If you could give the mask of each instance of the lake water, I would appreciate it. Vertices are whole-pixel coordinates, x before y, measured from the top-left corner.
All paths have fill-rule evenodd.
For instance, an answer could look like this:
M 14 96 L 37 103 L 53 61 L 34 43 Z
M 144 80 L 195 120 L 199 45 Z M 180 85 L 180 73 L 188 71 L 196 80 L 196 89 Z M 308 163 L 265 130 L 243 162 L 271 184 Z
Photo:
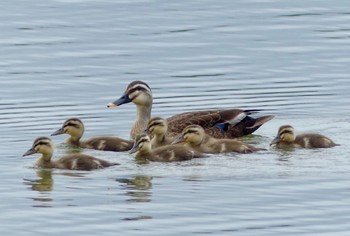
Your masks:
M 1 170 L 0 235 L 273 235 L 350 235 L 350 203 L 350 135 L 350 77 L 350 1 L 284 1 L 262 0 L 214 1 L 179 1 L 35 0 L 22 1 L 2 1 L 0 11 L 0 90 Z M 179 163 L 138 163 L 130 154 L 87 150 L 82 152 L 108 160 L 119 162 L 120 166 L 89 172 L 33 169 L 36 156 L 22 157 L 35 138 L 53 133 L 67 118 L 80 117 L 85 123 L 87 137 L 105 134 L 127 138 L 135 115 L 135 105 L 129 104 L 109 110 L 105 105 L 120 96 L 130 81 L 143 80 L 151 86 L 154 96 L 153 116 L 167 117 L 184 111 L 218 108 L 262 109 L 261 115 L 272 114 L 276 117 L 244 140 L 269 150 L 256 154 L 242 155 L 226 154 Z M 342 146 L 324 150 L 298 150 L 286 152 L 269 149 L 269 144 L 274 137 L 279 125 L 292 124 L 298 132 L 319 132 L 330 137 Z M 56 157 L 70 150 L 61 143 L 65 137 L 55 135 Z

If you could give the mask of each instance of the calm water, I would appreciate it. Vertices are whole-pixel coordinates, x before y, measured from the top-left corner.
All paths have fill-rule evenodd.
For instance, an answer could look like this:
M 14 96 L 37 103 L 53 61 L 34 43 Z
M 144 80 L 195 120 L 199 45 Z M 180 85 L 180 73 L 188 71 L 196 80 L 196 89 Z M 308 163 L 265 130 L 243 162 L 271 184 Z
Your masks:
M 350 111 L 349 107 L 350 71 L 350 1 L 274 1 L 270 0 L 210 1 L 159 1 L 35 0 L 21 1 L 13 0 L 0 3 L 0 88 L 1 170 L 0 235 L 168 235 L 350 235 L 350 166 L 349 153 Z M 86 137 L 105 134 L 128 138 L 131 125 L 135 115 L 135 106 L 131 104 L 108 110 L 106 104 L 119 97 L 129 82 L 142 79 L 151 86 L 155 97 L 153 115 L 166 117 L 185 111 L 215 108 L 259 108 L 264 110 L 261 114 L 273 114 L 277 116 L 245 141 L 267 148 L 280 125 L 293 124 L 299 132 L 313 131 L 326 134 L 342 146 L 325 150 L 299 150 L 287 152 L 273 150 L 249 155 L 215 155 L 210 158 L 170 164 L 158 163 L 144 164 L 136 162 L 130 154 L 86 150 L 82 152 L 120 163 L 117 167 L 90 172 L 33 169 L 36 156 L 21 158 L 36 137 L 53 133 L 67 118 L 80 117 L 86 124 Z M 64 136 L 53 137 L 57 146 L 55 154 L 59 155 L 69 151 L 62 143 Z

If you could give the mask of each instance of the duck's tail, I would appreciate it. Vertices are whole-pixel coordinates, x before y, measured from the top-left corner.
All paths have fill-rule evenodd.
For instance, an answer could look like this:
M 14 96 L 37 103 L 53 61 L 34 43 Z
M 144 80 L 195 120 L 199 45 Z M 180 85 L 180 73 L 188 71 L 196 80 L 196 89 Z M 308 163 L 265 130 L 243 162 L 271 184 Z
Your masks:
M 275 117 L 272 115 L 268 115 L 270 116 L 265 116 L 257 118 L 248 117 L 250 118 L 245 121 L 245 134 L 250 134 L 254 132 L 261 126 L 265 123 L 269 121 Z

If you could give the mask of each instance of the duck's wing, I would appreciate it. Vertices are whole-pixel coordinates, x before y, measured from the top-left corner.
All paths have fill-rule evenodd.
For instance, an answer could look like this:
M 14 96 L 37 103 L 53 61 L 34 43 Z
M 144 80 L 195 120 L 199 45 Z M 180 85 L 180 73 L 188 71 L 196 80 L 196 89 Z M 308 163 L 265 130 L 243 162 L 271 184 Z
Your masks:
M 199 125 L 204 128 L 208 128 L 216 126 L 215 125 L 227 123 L 231 125 L 235 125 L 242 121 L 246 117 L 250 114 L 256 113 L 256 110 L 252 110 L 230 109 L 225 110 L 212 110 L 202 111 L 188 112 L 176 115 L 169 118 L 167 120 L 170 132 L 180 133 L 183 129 L 189 125 Z
M 62 157 L 56 161 L 55 162 L 58 167 L 63 169 L 80 170 L 88 170 L 99 169 L 115 165 L 120 165 L 117 163 L 113 163 L 97 158 L 88 155 L 82 154 L 69 154 Z
M 98 150 L 111 151 L 115 151 L 117 152 L 122 151 L 126 151 L 130 150 L 134 142 L 116 137 L 108 136 L 100 136 L 98 137 L 94 137 L 84 141 L 82 143 L 84 147 Z

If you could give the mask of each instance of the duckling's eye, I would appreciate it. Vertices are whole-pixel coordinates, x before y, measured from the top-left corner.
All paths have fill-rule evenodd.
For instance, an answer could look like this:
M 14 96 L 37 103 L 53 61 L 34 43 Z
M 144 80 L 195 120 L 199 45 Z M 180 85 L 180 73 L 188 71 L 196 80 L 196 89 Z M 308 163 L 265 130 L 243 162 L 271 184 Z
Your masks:
M 150 126 L 164 126 L 163 123 L 159 122 L 155 122 L 157 123 L 154 123 Z
M 146 142 L 148 142 L 148 139 L 144 138 L 146 139 L 141 139 L 139 142 L 139 144 Z
M 49 146 L 49 143 L 47 142 L 41 141 L 38 143 L 36 143 L 34 147 L 41 146 L 41 145 L 45 145 Z
M 292 134 L 293 132 L 289 130 L 284 130 L 284 131 L 280 133 L 280 137 L 281 136 L 285 134 Z
M 189 130 L 184 134 L 197 133 L 197 131 L 193 130 Z
M 64 127 L 68 127 L 69 126 L 78 128 L 80 126 L 78 124 L 72 123 L 66 123 L 68 124 L 64 125 Z

